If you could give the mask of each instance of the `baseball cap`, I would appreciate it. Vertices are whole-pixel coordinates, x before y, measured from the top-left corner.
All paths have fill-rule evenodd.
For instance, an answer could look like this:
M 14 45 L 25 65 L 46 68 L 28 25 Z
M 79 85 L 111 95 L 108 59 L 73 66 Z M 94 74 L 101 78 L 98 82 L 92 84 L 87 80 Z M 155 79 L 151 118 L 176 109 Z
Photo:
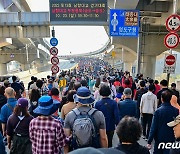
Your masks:
M 173 127 L 179 124 L 180 124 L 180 115 L 179 115 L 174 119 L 175 120 L 168 123 L 166 124 L 170 127 Z
M 19 98 L 18 101 L 17 105 L 23 108 L 29 107 L 28 106 L 28 100 L 24 98 Z
M 132 94 L 132 90 L 129 88 L 125 88 L 123 93 L 125 94 L 123 95 L 131 95 Z

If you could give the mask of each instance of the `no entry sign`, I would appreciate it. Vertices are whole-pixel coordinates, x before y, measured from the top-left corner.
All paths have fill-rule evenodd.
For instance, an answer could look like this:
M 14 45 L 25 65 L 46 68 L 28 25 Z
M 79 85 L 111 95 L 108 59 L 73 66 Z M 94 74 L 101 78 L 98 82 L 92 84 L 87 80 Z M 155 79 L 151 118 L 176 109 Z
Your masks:
M 167 30 L 171 32 L 175 32 L 179 30 L 180 28 L 180 16 L 177 14 L 173 14 L 167 18 L 166 22 L 166 26 Z
M 176 60 L 175 56 L 173 55 L 168 55 L 165 60 L 167 66 L 171 66 L 175 64 Z
M 50 50 L 50 54 L 54 56 L 58 54 L 58 49 L 56 47 L 52 47 Z
M 54 66 L 55 65 L 59 64 L 59 58 L 54 56 L 51 58 L 51 62 Z
M 54 64 L 51 68 L 51 70 L 53 74 L 57 74 L 59 71 L 59 66 L 55 65 Z
M 164 43 L 166 47 L 170 49 L 175 48 L 178 46 L 179 42 L 179 38 L 178 34 L 174 33 L 169 33 L 165 36 L 164 41 Z
M 176 62 L 177 54 L 166 54 L 165 57 L 164 65 L 164 69 L 163 72 L 166 73 L 173 73 L 171 74 L 175 73 Z

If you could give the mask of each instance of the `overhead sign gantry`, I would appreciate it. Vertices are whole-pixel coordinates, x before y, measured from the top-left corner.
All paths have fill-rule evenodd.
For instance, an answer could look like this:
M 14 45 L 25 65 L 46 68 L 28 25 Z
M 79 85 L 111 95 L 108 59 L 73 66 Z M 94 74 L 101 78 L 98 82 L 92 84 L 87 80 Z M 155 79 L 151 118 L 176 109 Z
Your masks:
M 53 25 L 64 25 L 68 24 L 79 25 L 83 24 L 84 26 L 85 24 L 92 25 L 99 25 L 106 24 L 107 22 L 107 0 L 85 0 L 87 1 L 81 0 L 51 0 L 49 1 L 50 7 L 50 23 Z

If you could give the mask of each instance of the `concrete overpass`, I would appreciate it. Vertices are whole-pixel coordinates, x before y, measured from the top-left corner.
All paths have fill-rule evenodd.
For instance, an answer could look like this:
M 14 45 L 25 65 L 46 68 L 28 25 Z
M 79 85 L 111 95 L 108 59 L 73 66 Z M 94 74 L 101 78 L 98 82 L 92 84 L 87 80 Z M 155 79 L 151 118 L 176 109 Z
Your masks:
M 30 27 L 24 25 L 26 24 L 19 25 L 19 21 L 21 20 L 22 24 L 25 19 L 24 18 L 27 18 L 30 23 L 31 18 L 28 18 L 28 15 L 25 17 L 21 14 L 21 18 L 19 12 L 26 12 L 30 13 L 31 10 L 28 4 L 25 0 L 13 0 L 11 1 L 0 1 L 0 56 L 0 74 L 2 75 L 7 73 L 7 63 L 11 61 L 17 61 L 22 64 L 21 65 L 23 70 L 27 70 L 32 62 L 35 61 L 36 64 L 41 66 L 47 63 L 47 59 L 49 59 L 49 50 L 50 46 L 49 44 L 43 37 L 45 37 L 44 32 L 44 26 L 42 26 L 41 31 L 38 26 L 37 24 L 34 28 L 33 33 L 27 33 L 30 31 Z M 46 26 L 45 29 L 46 33 L 50 34 L 49 30 L 49 26 Z M 37 33 L 41 37 L 36 37 Z
M 139 64 L 140 66 L 139 71 L 145 75 L 154 78 L 155 74 L 156 57 L 165 51 L 168 51 L 164 44 L 164 37 L 168 32 L 165 27 L 165 22 L 169 15 L 173 14 L 173 11 L 180 15 L 180 1 L 176 0 L 139 0 L 132 5 L 130 0 L 128 1 L 117 1 L 117 4 L 110 4 L 114 7 L 120 9 L 124 9 L 124 5 L 130 9 L 135 9 L 140 10 L 140 15 L 141 23 L 139 42 L 140 45 L 138 47 L 138 38 L 132 38 L 116 37 L 112 38 L 112 44 L 114 44 L 114 51 L 116 51 L 116 57 L 114 60 L 114 64 L 119 63 L 123 69 L 131 71 L 133 65 L 137 68 L 137 59 L 139 59 Z M 105 59 L 113 63 L 111 52 L 105 56 Z M 175 50 L 180 52 L 180 45 Z M 136 54 L 139 47 L 139 55 Z M 175 6 L 173 9 L 173 3 Z

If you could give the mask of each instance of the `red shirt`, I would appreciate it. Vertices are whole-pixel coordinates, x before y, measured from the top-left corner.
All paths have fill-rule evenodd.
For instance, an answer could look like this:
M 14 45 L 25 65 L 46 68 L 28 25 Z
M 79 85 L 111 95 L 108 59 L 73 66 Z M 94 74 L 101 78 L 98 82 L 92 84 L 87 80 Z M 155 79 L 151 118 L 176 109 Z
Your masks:
M 121 83 L 119 81 L 115 81 L 114 84 L 115 87 L 120 86 L 121 86 Z
M 155 85 L 156 90 L 155 90 L 154 94 L 157 95 L 157 94 L 161 89 L 160 85 L 156 84 Z
M 61 102 L 61 100 L 59 96 L 54 95 L 50 96 L 52 97 L 52 99 L 56 100 L 60 102 Z M 53 114 L 56 116 L 58 116 L 58 110 Z

